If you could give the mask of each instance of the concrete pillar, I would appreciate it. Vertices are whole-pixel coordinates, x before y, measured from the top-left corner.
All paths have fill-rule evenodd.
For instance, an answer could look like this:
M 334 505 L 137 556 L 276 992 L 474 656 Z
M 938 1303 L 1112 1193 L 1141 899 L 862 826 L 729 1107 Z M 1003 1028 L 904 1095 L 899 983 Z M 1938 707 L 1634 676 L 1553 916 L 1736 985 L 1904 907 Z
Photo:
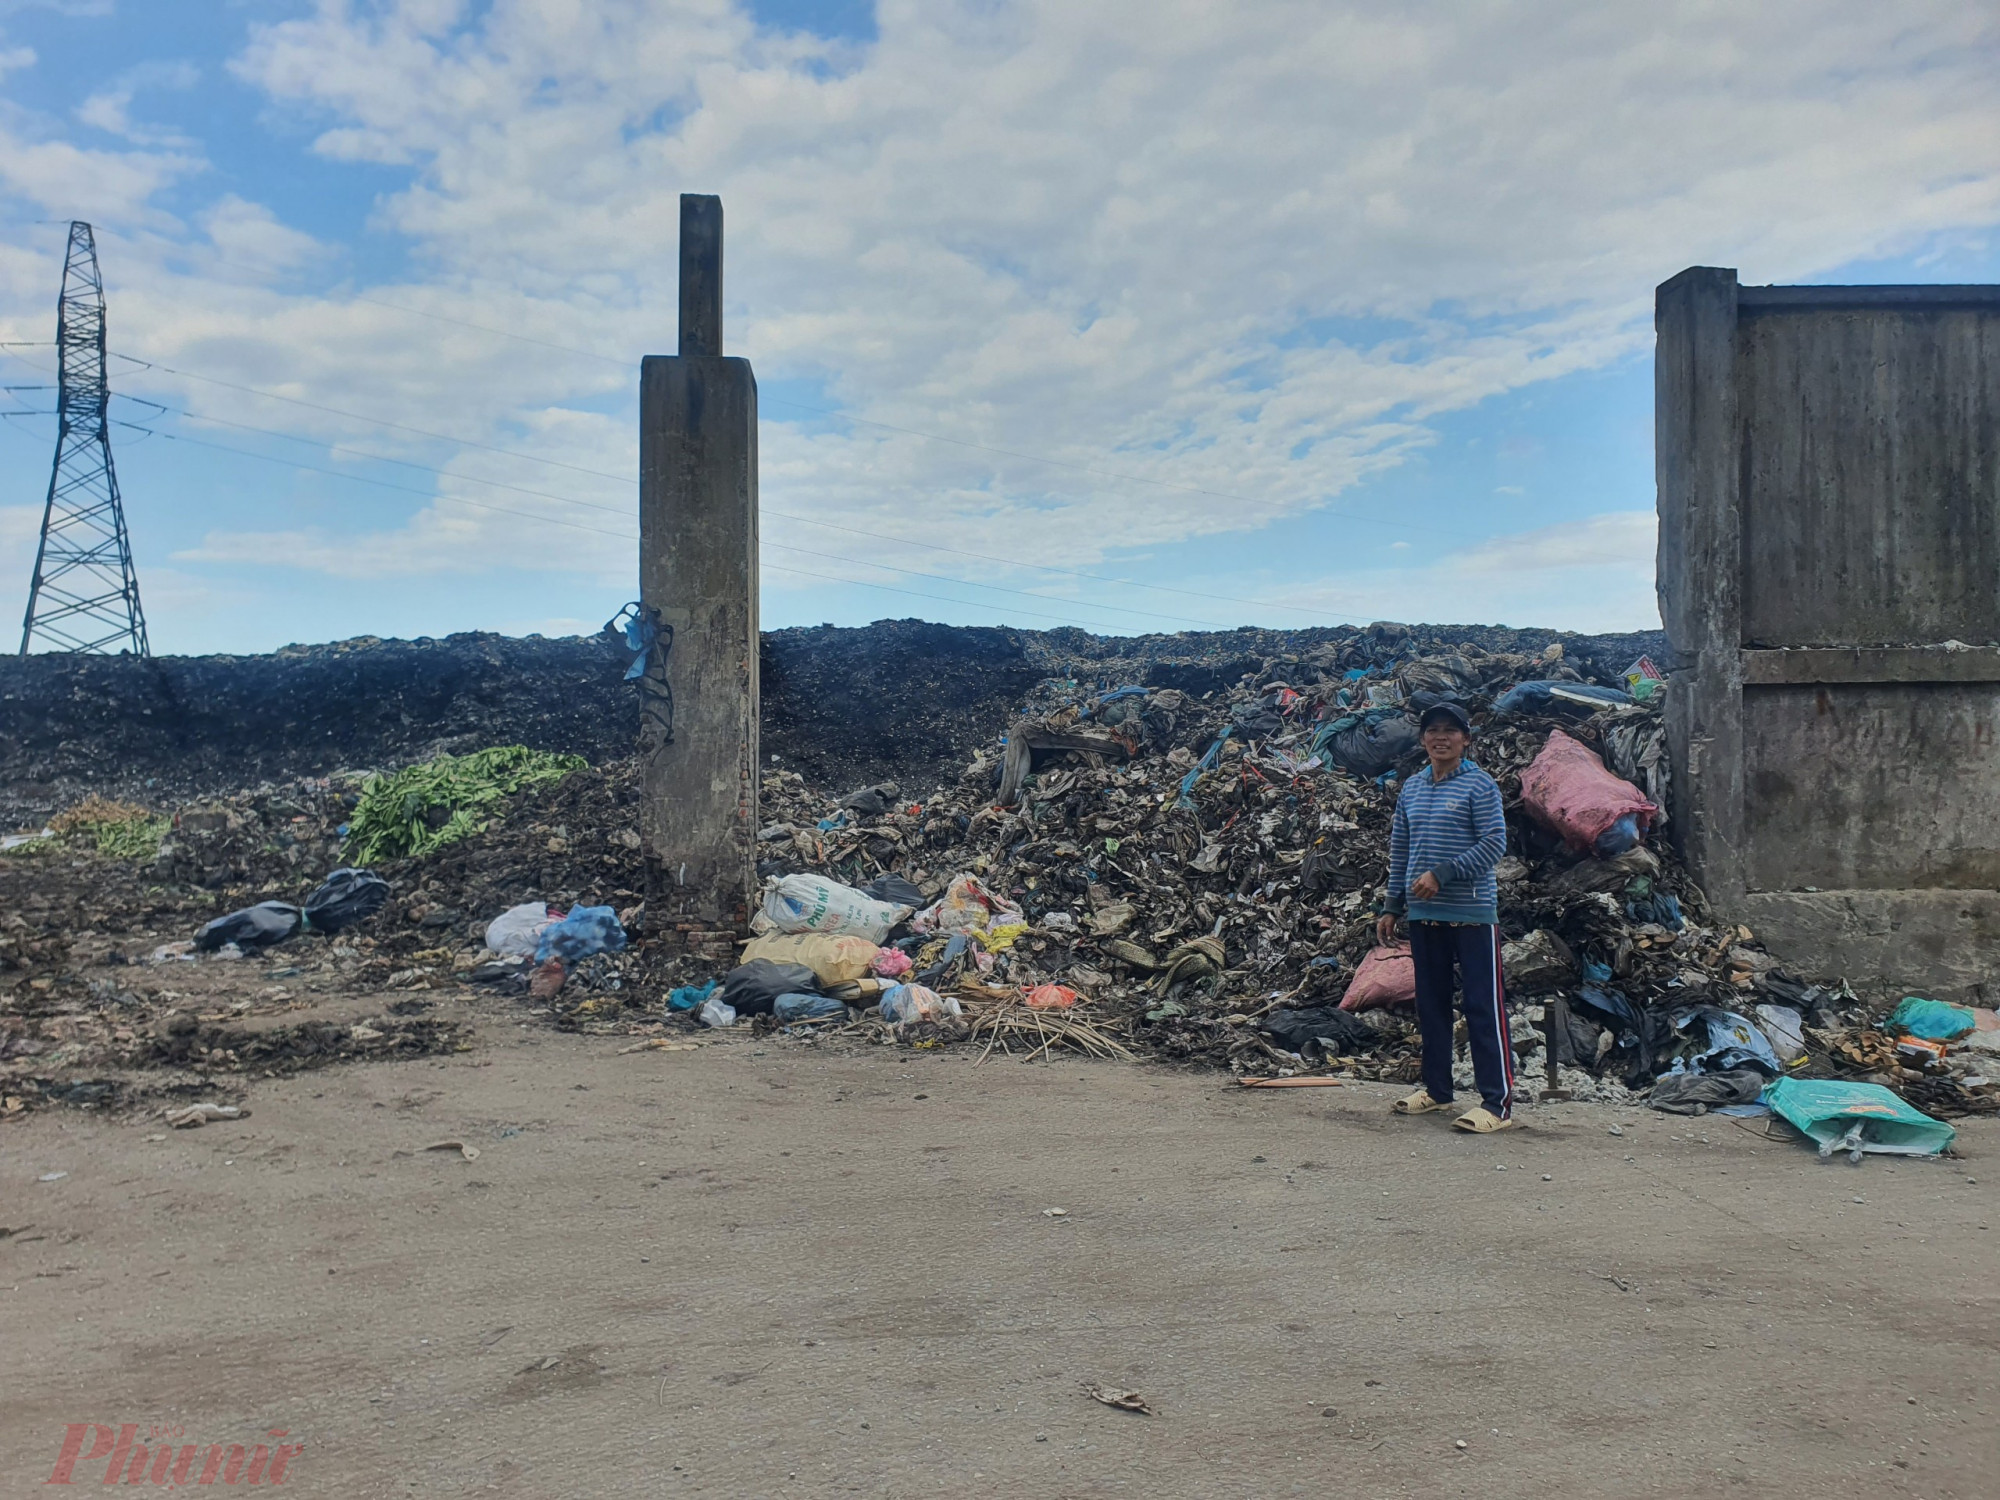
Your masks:
M 663 667 L 673 711 L 646 714 L 643 830 L 651 875 L 649 926 L 678 934 L 685 947 L 727 957 L 725 941 L 746 927 L 756 892 L 755 837 L 758 824 L 759 631 L 757 389 L 749 361 L 722 356 L 722 204 L 712 195 L 682 195 L 679 355 L 645 357 L 641 372 L 641 600 L 674 635 Z
M 1738 283 L 1735 270 L 1696 266 L 1660 285 L 1656 294 L 1656 472 L 1658 515 L 1657 590 L 1663 624 L 1675 655 L 1666 718 L 1674 790 L 1672 835 L 1708 898 L 1725 911 L 1734 909 L 1745 889 L 1742 672 L 1741 484 L 1735 363 Z

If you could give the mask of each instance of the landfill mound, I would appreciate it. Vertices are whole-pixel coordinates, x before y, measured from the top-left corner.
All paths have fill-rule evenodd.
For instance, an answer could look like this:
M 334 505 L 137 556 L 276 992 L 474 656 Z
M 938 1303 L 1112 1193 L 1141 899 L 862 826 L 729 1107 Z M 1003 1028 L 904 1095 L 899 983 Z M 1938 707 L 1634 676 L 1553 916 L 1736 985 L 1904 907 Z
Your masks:
M 631 655 L 615 633 L 552 640 L 473 633 L 409 641 L 371 638 L 243 656 L 133 658 L 52 654 L 0 658 L 0 828 L 29 827 L 92 793 L 167 807 L 256 786 L 375 770 L 506 744 L 583 756 L 595 765 L 628 757 L 639 729 L 636 690 L 622 679 Z M 1403 627 L 1285 632 L 1251 630 L 1124 638 L 932 624 L 906 619 L 857 628 L 816 627 L 769 632 L 763 638 L 761 735 L 767 763 L 798 771 L 818 785 L 855 784 L 894 776 L 919 785 L 953 774 L 975 747 L 997 735 L 1024 694 L 1045 677 L 1137 682 L 1201 693 L 1226 688 L 1268 659 L 1342 639 L 1392 636 Z M 1482 642 L 1490 648 L 1534 652 L 1559 639 L 1572 654 L 1618 666 L 1645 650 L 1664 660 L 1661 636 L 1583 637 L 1552 632 L 1450 627 L 1428 638 Z
M 858 741 L 822 763 L 871 773 L 831 782 L 778 764 L 763 777 L 759 873 L 871 888 L 900 904 L 899 925 L 862 945 L 865 977 L 808 975 L 791 1013 L 751 1019 L 785 1039 L 966 1046 L 984 1055 L 1046 1055 L 1058 1047 L 1276 1078 L 1326 1073 L 1414 1081 L 1418 1040 L 1408 1004 L 1342 1010 L 1374 948 L 1398 783 L 1423 765 L 1414 714 L 1441 698 L 1466 706 L 1480 731 L 1472 754 L 1501 784 L 1509 833 L 1499 892 L 1513 1036 L 1524 1093 L 1544 1086 L 1550 1054 L 1575 1097 L 1626 1100 L 1638 1091 L 1689 1112 L 1743 1101 L 1777 1073 L 1884 1083 L 1936 1115 L 1993 1110 L 1976 1050 L 1919 1050 L 1875 1022 L 1893 996 L 1856 996 L 1804 954 L 1774 954 L 1711 911 L 1670 850 L 1661 684 L 1615 644 L 1521 646 L 1523 634 L 1380 626 L 1366 630 L 1119 642 L 1023 640 L 1015 671 L 1054 665 L 999 709 L 977 697 L 948 778 L 886 777 Z M 0 1092 L 27 1108 L 30 1081 L 172 1060 L 200 1081 L 258 1054 L 214 1041 L 176 1052 L 169 1039 L 196 1027 L 284 1014 L 302 987 L 325 995 L 406 992 L 391 1010 L 345 1023 L 370 1048 L 401 1026 L 406 1050 L 457 1045 L 451 1033 L 409 1031 L 445 990 L 533 1022 L 661 1040 L 698 1024 L 680 1005 L 732 966 L 679 949 L 647 924 L 636 760 L 605 758 L 493 805 L 480 829 L 418 856 L 376 863 L 392 894 L 379 912 L 329 939 L 307 932 L 259 953 L 193 956 L 186 940 L 202 923 L 260 900 L 297 904 L 337 864 L 365 783 L 357 773 L 291 780 L 177 806 L 102 810 L 0 860 Z M 604 909 L 631 943 L 550 962 L 486 950 L 490 922 L 522 907 L 537 924 L 576 908 Z M 1628 807 L 1657 809 L 1566 840 L 1535 801 L 1553 750 L 1619 787 Z M 814 695 L 841 724 L 847 707 L 895 700 L 887 684 L 844 704 L 832 689 L 855 668 L 823 653 Z M 960 690 L 977 663 L 953 663 L 909 682 L 934 705 Z M 881 1013 L 892 977 L 950 1005 Z M 907 705 L 888 727 L 913 736 L 924 727 Z M 188 998 L 231 981 L 247 999 Z M 302 1054 L 301 1066 L 344 1056 L 331 1044 Z

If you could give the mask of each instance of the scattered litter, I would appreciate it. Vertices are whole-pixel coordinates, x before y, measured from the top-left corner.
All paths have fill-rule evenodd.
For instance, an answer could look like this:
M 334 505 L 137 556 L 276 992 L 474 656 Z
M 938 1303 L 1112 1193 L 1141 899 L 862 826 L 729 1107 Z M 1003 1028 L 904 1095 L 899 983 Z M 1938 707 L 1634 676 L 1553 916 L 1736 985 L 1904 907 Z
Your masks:
M 1955 1128 L 1919 1112 L 1885 1088 L 1874 1084 L 1783 1078 L 1772 1085 L 1764 1096 L 1773 1111 L 1816 1143 L 1823 1159 L 1841 1151 L 1857 1164 L 1864 1154 L 1874 1153 L 1932 1157 L 1950 1147 L 1957 1134 Z
M 1913 996 L 1904 998 L 1887 1019 L 1885 1029 L 1925 1039 L 1946 1042 L 1953 1041 L 1975 1030 L 1976 1017 L 1970 1008 Z
M 70 1174 L 66 1171 L 52 1171 L 40 1175 L 37 1180 L 42 1183 L 53 1183 L 67 1178 Z
M 601 953 L 618 953 L 626 946 L 626 935 L 613 908 L 606 906 L 577 906 L 561 919 L 542 929 L 533 952 L 538 964 L 557 957 L 569 966 Z
M 911 908 L 884 902 L 837 882 L 810 875 L 795 875 L 767 881 L 761 912 L 777 932 L 788 934 L 813 933 L 825 936 L 853 936 L 866 939 L 871 945 L 879 945 L 898 922 L 911 914 Z M 886 806 L 877 806 L 876 815 L 886 810 Z
M 489 922 L 485 934 L 485 945 L 488 950 L 503 957 L 528 957 L 535 953 L 543 932 L 561 918 L 559 914 L 551 912 L 544 902 L 536 901 L 519 904 L 506 910 Z
M 1334 1087 L 1341 1086 L 1341 1079 L 1323 1076 L 1292 1076 L 1287 1077 L 1253 1078 L 1246 1077 L 1239 1079 L 1240 1086 L 1252 1088 L 1281 1088 Z
M 200 1128 L 211 1122 L 231 1121 L 249 1117 L 250 1111 L 245 1107 L 208 1103 L 197 1103 L 180 1109 L 163 1111 L 163 1120 L 173 1129 Z
M 891 988 L 880 1000 L 880 1012 L 883 1019 L 894 1025 L 939 1021 L 947 1016 L 958 1018 L 964 1013 L 956 998 L 943 996 L 923 985 L 900 984 Z
M 469 1161 L 478 1159 L 481 1153 L 479 1148 L 456 1139 L 437 1142 L 423 1148 L 425 1152 L 438 1151 L 458 1151 L 464 1159 Z
M 1082 1389 L 1093 1400 L 1110 1407 L 1124 1411 L 1153 1416 L 1153 1410 L 1144 1398 L 1136 1391 L 1124 1391 L 1094 1383 L 1086 1383 Z
M 722 981 L 710 980 L 702 984 L 677 987 L 671 990 L 668 999 L 669 1009 L 676 1012 L 696 1010 L 720 987 Z
M 1053 1218 L 1059 1218 L 1066 1217 L 1068 1212 L 1064 1207 L 1049 1207 L 1042 1211 L 1044 1217 Z
M 302 910 L 305 928 L 330 937 L 377 913 L 389 900 L 390 890 L 387 882 L 371 871 L 359 868 L 340 868 L 331 872 L 322 884 L 306 897 Z
M 229 945 L 244 953 L 257 951 L 284 941 L 303 930 L 303 913 L 300 907 L 274 901 L 267 901 L 206 923 L 194 936 L 194 951 L 210 953 Z
M 730 971 L 723 983 L 720 996 L 703 996 L 701 1007 L 705 1017 L 708 1004 L 720 1005 L 730 1010 L 731 1020 L 719 1024 L 732 1024 L 737 1015 L 749 1016 L 771 1014 L 780 995 L 815 991 L 822 980 L 815 970 L 801 963 L 755 958 Z

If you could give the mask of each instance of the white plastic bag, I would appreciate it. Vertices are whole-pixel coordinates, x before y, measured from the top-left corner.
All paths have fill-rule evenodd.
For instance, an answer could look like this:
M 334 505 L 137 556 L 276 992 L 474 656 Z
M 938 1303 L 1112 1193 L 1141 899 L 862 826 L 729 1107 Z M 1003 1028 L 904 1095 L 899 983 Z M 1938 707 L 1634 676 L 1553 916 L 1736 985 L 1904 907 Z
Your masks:
M 1802 1031 L 1802 1017 L 1797 1010 L 1789 1007 L 1767 1004 L 1755 1006 L 1754 1018 L 1781 1062 L 1788 1066 L 1806 1052 Z
M 882 902 L 848 886 L 804 873 L 768 880 L 761 910 L 778 932 L 792 934 L 809 932 L 827 936 L 854 935 L 879 945 L 891 929 L 912 909 Z
M 486 948 L 500 956 L 533 956 L 543 931 L 555 923 L 543 902 L 527 902 L 509 909 L 490 922 L 485 933 Z
M 948 1015 L 955 1017 L 962 1015 L 962 1010 L 956 998 L 941 995 L 926 986 L 900 983 L 885 993 L 879 1005 L 881 1017 L 893 1024 L 940 1020 Z
M 737 1019 L 736 1009 L 717 998 L 712 997 L 705 1001 L 698 1012 L 698 1018 L 703 1024 L 716 1028 L 726 1028 L 734 1025 Z

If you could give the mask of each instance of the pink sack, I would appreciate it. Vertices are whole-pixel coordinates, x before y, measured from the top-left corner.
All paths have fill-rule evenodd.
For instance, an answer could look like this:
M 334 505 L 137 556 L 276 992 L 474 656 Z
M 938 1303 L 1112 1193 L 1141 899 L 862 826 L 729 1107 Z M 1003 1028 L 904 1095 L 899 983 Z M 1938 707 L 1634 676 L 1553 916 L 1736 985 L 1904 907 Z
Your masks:
M 895 948 L 883 948 L 870 965 L 870 972 L 876 976 L 893 979 L 908 973 L 913 968 L 913 961 L 907 953 Z
M 1373 948 L 1359 965 L 1339 1006 L 1340 1010 L 1354 1012 L 1390 1005 L 1413 1004 L 1416 994 L 1413 957 L 1408 942 L 1400 942 L 1391 946 Z
M 1650 827 L 1658 810 L 1635 786 L 1607 770 L 1598 754 L 1560 730 L 1554 730 L 1540 753 L 1520 777 L 1523 804 L 1528 813 L 1549 830 L 1559 835 L 1572 852 L 1610 857 L 1633 847 Z

